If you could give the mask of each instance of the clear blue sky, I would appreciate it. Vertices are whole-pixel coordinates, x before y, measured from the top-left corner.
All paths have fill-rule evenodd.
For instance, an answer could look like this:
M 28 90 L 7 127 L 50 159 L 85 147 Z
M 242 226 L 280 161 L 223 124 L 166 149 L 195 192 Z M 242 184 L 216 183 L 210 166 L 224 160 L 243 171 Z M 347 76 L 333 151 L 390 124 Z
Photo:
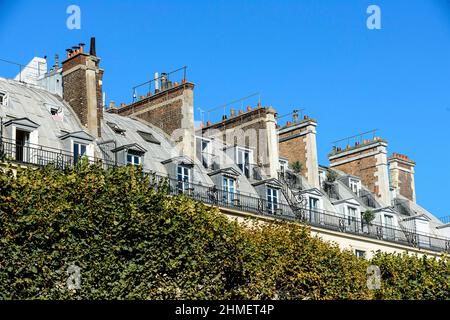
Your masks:
M 333 140 L 375 128 L 380 129 L 379 135 L 389 141 L 389 153 L 396 152 L 407 154 L 416 162 L 416 188 L 418 202 L 438 216 L 450 215 L 450 129 L 450 2 L 445 0 L 399 1 L 366 0 L 224 1 L 0 1 L 0 58 L 26 63 L 34 56 L 48 56 L 52 65 L 55 52 L 64 57 L 66 48 L 81 42 L 89 43 L 90 36 L 97 37 L 97 54 L 102 58 L 101 65 L 105 70 L 104 85 L 108 100 L 130 102 L 132 86 L 149 79 L 155 71 L 166 71 L 188 65 L 188 79 L 196 83 L 194 106 L 209 109 L 255 92 L 260 92 L 263 105 L 272 105 L 281 115 L 295 108 L 305 108 L 307 114 L 318 120 L 318 148 L 320 163 L 328 165 L 327 154 L 331 150 Z M 366 9 L 371 3 L 381 7 L 382 30 L 366 29 Z M 81 30 L 66 29 L 66 9 L 71 3 L 81 7 Z M 14 76 L 16 71 L 0 62 L 0 76 Z

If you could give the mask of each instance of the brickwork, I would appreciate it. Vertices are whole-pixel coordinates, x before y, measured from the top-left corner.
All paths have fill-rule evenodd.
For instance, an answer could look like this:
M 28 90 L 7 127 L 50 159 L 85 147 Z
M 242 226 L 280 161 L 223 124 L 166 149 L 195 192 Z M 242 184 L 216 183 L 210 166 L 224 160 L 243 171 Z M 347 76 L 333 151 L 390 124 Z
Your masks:
M 91 130 L 89 123 L 89 108 L 94 108 L 97 114 L 97 118 L 93 125 L 92 125 L 95 129 L 90 133 L 95 134 L 99 137 L 101 136 L 101 120 L 103 117 L 102 92 L 102 86 L 103 70 L 99 69 L 99 59 L 96 57 L 88 55 L 84 53 L 79 53 L 67 59 L 62 63 L 63 81 L 63 98 L 72 108 L 77 115 L 82 125 Z M 95 67 L 95 88 L 89 91 L 86 71 L 89 64 Z M 95 98 L 88 96 L 89 92 L 95 92 Z
M 398 178 L 398 187 L 401 195 L 411 200 L 415 199 L 414 198 L 414 192 L 412 186 L 412 177 L 410 173 L 400 170 L 399 169 Z
M 376 163 L 376 159 L 374 156 L 370 156 L 342 164 L 341 165 L 333 166 L 333 169 L 337 169 L 349 174 L 360 177 L 363 184 L 368 187 L 371 191 L 375 193 L 379 196 L 379 190 L 376 186 L 378 181 L 378 176 L 376 175 L 377 169 Z M 331 165 L 334 161 L 330 161 Z
M 63 77 L 63 95 L 64 99 L 72 108 L 77 115 L 82 125 L 87 127 L 87 104 L 86 87 L 85 70 L 79 69 Z
M 389 185 L 387 169 L 386 142 L 378 138 L 375 140 L 366 142 L 368 143 L 358 145 L 352 148 L 348 148 L 341 151 L 340 149 L 329 156 L 330 166 L 333 169 L 337 169 L 349 174 L 360 177 L 363 184 L 372 192 L 389 204 Z
M 414 173 L 415 162 L 411 160 L 406 156 L 398 153 L 393 153 L 393 155 L 389 158 L 389 162 L 391 175 L 391 185 L 396 188 L 401 195 L 415 202 L 416 196 L 415 196 Z
M 299 136 L 294 137 L 288 140 L 283 140 L 285 139 L 305 131 L 305 128 L 302 128 L 280 134 L 279 135 L 279 150 L 280 156 L 288 159 L 289 164 L 299 161 L 302 165 L 302 170 L 301 174 L 306 176 L 307 167 L 306 169 L 307 157 L 307 148 L 306 137 L 305 135 Z
M 266 125 L 268 109 L 266 108 L 258 108 L 242 114 L 241 114 L 203 128 L 203 132 L 213 129 L 215 130 L 224 131 L 221 140 L 225 143 L 230 143 L 230 131 L 232 135 L 233 129 L 241 129 L 245 133 L 251 132 L 255 134 L 252 140 L 250 136 L 247 136 L 234 135 L 234 140 L 232 144 L 238 145 L 256 150 L 255 157 L 256 155 L 255 162 L 265 167 L 269 167 L 267 156 L 269 152 L 267 142 L 261 134 L 264 134 L 267 129 L 267 123 Z
M 176 129 L 182 128 L 183 114 L 183 102 L 185 90 L 193 90 L 194 86 L 192 83 L 185 83 L 173 88 L 155 94 L 149 97 L 144 98 L 126 106 L 111 111 L 123 116 L 134 115 L 160 128 L 170 136 Z

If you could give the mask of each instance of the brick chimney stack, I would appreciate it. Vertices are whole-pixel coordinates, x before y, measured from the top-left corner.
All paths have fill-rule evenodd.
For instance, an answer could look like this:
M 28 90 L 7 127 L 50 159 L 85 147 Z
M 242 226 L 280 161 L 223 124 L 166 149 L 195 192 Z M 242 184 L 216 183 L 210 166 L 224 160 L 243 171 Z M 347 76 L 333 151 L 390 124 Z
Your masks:
M 390 205 L 390 193 L 388 172 L 387 149 L 387 142 L 379 137 L 365 140 L 361 143 L 352 146 L 348 145 L 345 149 L 335 148 L 329 156 L 330 168 L 337 169 L 349 174 L 360 177 L 363 184 L 381 200 L 384 205 Z
M 316 137 L 316 129 L 317 123 L 315 120 L 305 116 L 302 121 L 298 121 L 298 111 L 293 111 L 293 124 L 289 120 L 285 126 L 278 129 L 278 143 L 280 156 L 287 158 L 290 164 L 299 161 L 303 166 L 301 174 L 305 177 L 311 186 L 319 188 L 320 187 L 318 174 L 319 174 Z
M 396 188 L 401 195 L 409 199 L 414 202 L 416 202 L 416 198 L 414 176 L 414 172 L 415 162 L 411 160 L 408 156 L 396 153 L 393 153 L 391 157 L 388 158 L 390 173 L 390 179 L 391 186 Z
M 63 93 L 63 98 L 74 110 L 82 124 L 85 126 L 89 133 L 95 137 L 101 137 L 101 120 L 103 117 L 102 94 L 102 84 L 103 70 L 99 68 L 100 59 L 96 57 L 95 38 L 91 38 L 91 46 L 89 54 L 85 53 L 83 43 L 81 43 L 71 49 L 67 49 L 67 58 L 62 63 Z

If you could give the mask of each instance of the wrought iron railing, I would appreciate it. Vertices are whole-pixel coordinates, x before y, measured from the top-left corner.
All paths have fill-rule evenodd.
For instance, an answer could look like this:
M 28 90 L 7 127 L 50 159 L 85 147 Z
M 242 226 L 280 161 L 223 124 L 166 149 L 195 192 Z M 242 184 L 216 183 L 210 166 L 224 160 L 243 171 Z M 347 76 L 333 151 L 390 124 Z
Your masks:
M 86 156 L 76 156 L 64 150 L 27 143 L 23 145 L 2 137 L 0 151 L 2 159 L 19 163 L 30 164 L 41 166 L 52 164 L 59 169 L 65 169 L 74 166 L 81 158 L 85 158 L 91 163 L 101 164 L 106 169 L 113 167 L 116 164 L 99 158 Z
M 353 218 L 344 217 L 336 213 L 323 210 L 309 209 L 305 206 L 299 210 L 294 211 L 291 205 L 282 201 L 274 203 L 259 197 L 237 193 L 231 193 L 220 189 L 213 185 L 205 185 L 189 182 L 187 188 L 181 188 L 178 180 L 151 173 L 143 173 L 152 175 L 154 185 L 158 188 L 165 188 L 169 195 L 183 194 L 195 200 L 222 208 L 227 208 L 252 213 L 257 215 L 293 221 L 299 221 L 321 228 L 359 235 L 366 237 L 407 245 L 439 252 L 444 251 L 450 252 L 450 239 L 437 237 L 427 234 L 404 230 L 374 223 L 366 225 L 363 221 Z M 26 164 L 39 165 L 46 165 L 51 164 L 60 169 L 68 168 L 76 164 L 77 159 L 68 152 L 42 146 L 18 145 L 13 142 L 3 139 L 0 144 L 0 151 L 3 159 Z M 116 163 L 111 163 L 95 158 L 86 158 L 92 163 L 99 163 L 106 169 L 116 167 Z

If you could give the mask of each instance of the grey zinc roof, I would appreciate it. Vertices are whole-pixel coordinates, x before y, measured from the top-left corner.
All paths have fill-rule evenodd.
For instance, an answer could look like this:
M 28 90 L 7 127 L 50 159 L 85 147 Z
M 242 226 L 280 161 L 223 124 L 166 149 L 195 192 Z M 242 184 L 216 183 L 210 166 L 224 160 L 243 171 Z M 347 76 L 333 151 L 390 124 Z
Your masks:
M 38 124 L 39 140 L 39 144 L 60 149 L 64 149 L 63 141 L 58 138 L 65 133 L 62 131 L 71 132 L 82 131 L 84 129 L 73 111 L 61 98 L 42 89 L 26 84 L 0 77 L 0 90 L 6 92 L 8 96 L 8 105 L 0 107 L 0 112 L 4 122 L 16 118 L 23 118 L 25 117 Z M 63 121 L 53 120 L 50 112 L 50 108 L 57 108 L 62 110 L 63 117 Z
M 142 120 L 132 117 L 126 117 L 115 114 L 105 112 L 103 116 L 102 127 L 102 141 L 114 140 L 117 148 L 131 144 L 137 144 L 146 150 L 143 161 L 144 170 L 154 172 L 158 174 L 166 176 L 167 172 L 165 165 L 161 163 L 166 160 L 180 157 L 181 155 L 176 146 L 164 132 L 152 125 Z M 201 164 L 194 160 L 194 182 L 209 185 L 213 184 L 212 180 L 208 177 L 206 172 Z M 150 133 L 159 143 L 146 141 L 140 132 Z M 108 123 L 114 123 L 119 128 L 125 132 L 118 134 Z

